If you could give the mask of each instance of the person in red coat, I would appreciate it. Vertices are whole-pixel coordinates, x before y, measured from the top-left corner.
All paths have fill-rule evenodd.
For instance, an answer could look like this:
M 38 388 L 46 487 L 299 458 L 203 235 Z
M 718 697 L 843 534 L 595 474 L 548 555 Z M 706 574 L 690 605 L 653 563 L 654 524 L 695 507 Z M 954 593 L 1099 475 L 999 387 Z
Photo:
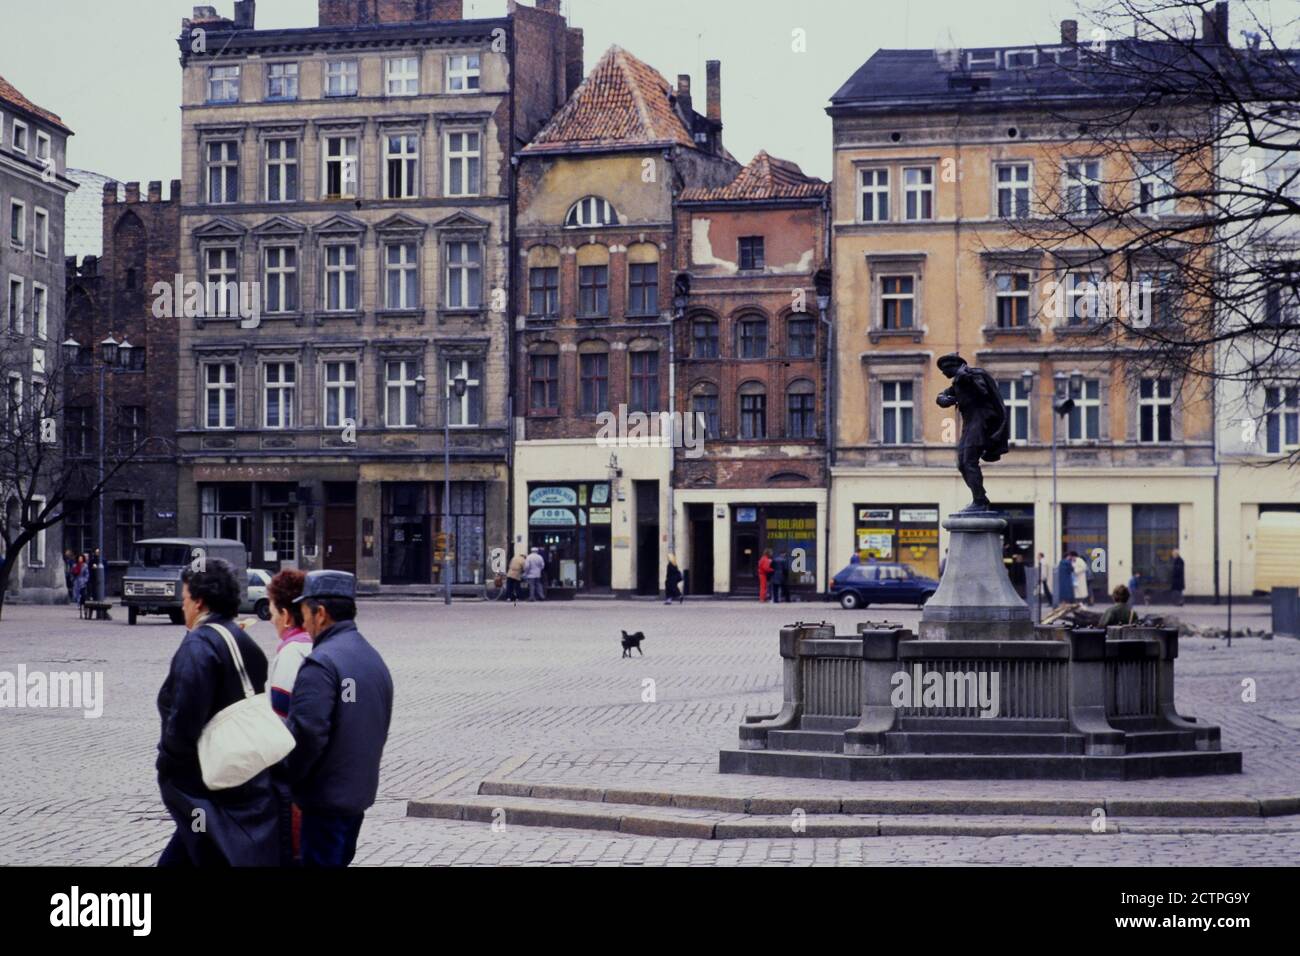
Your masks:
M 757 571 L 759 580 L 760 602 L 766 602 L 768 597 L 768 581 L 773 569 L 772 556 L 772 551 L 768 549 L 763 552 L 758 564 Z

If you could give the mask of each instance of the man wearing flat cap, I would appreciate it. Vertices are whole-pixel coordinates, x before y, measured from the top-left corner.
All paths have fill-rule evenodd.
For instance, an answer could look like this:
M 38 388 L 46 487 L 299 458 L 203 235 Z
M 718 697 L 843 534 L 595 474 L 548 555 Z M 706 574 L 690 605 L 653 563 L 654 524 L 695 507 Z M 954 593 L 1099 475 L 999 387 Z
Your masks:
M 391 720 L 393 697 L 392 678 L 382 658 L 356 629 L 355 576 L 341 571 L 324 570 L 307 573 L 303 593 L 295 602 L 302 605 L 304 628 L 313 638 L 313 651 L 303 662 L 296 678 L 287 722 L 297 744 L 286 760 L 294 801 L 302 810 L 301 849 L 304 866 L 347 866 L 353 858 L 364 814 L 374 803 L 378 789 L 379 767 Z
M 972 493 L 972 504 L 963 510 L 971 511 L 986 510 L 991 506 L 984 487 L 980 461 L 997 462 L 1009 449 L 1009 417 L 996 381 L 983 369 L 970 367 L 960 355 L 954 353 L 939 357 L 936 365 L 952 383 L 935 399 L 938 405 L 945 408 L 957 405 L 962 419 L 962 429 L 958 447 L 958 469 Z

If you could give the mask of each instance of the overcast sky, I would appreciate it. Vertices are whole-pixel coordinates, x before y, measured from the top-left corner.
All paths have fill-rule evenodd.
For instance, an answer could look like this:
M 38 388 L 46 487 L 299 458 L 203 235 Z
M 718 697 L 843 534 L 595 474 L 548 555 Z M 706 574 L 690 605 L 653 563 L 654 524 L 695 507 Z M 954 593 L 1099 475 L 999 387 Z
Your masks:
M 1055 43 L 1061 19 L 1078 16 L 1075 0 L 700 0 L 564 0 L 571 24 L 584 29 L 587 70 L 607 47 L 617 43 L 656 68 L 674 84 L 677 73 L 691 73 L 697 109 L 704 110 L 704 61 L 722 60 L 724 140 L 730 151 L 745 163 L 760 149 L 799 163 L 807 173 L 830 177 L 830 122 L 824 111 L 830 96 L 878 48 Z M 0 0 L 0 73 L 36 103 L 60 115 L 76 134 L 69 146 L 69 165 L 93 170 L 121 180 L 169 180 L 179 176 L 179 26 L 193 5 L 175 0 Z M 316 26 L 316 0 L 258 0 L 258 28 Z M 466 17 L 503 16 L 507 0 L 465 0 Z M 792 34 L 805 30 L 807 53 L 792 51 Z M 215 0 L 219 14 L 233 15 L 233 0 Z

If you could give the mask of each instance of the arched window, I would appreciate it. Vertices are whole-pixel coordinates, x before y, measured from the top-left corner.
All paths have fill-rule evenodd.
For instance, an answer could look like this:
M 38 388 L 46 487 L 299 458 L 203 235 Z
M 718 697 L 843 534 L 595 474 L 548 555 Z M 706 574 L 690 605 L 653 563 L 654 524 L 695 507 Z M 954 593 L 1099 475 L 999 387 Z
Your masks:
M 718 323 L 716 319 L 710 316 L 697 316 L 692 321 L 692 357 L 699 359 L 717 359 L 720 353 Z
M 787 390 L 787 438 L 811 439 L 816 437 L 815 385 L 812 381 L 800 379 L 792 383 Z
M 740 387 L 738 397 L 740 420 L 739 438 L 744 439 L 762 439 L 767 438 L 766 388 L 759 382 L 749 382 Z
M 619 219 L 614 208 L 607 200 L 594 196 L 589 196 L 581 199 L 571 207 L 566 217 L 565 225 L 569 227 L 590 227 L 619 225 Z
M 766 319 L 759 316 L 750 316 L 741 319 L 737 324 L 736 331 L 736 356 L 743 359 L 753 359 L 766 358 L 768 353 L 768 324 Z
M 794 313 L 787 319 L 787 354 L 793 358 L 812 358 L 816 356 L 816 327 L 813 318 L 805 313 Z
M 690 394 L 690 408 L 693 418 L 692 428 L 703 428 L 704 438 L 715 439 L 720 437 L 719 391 L 716 385 L 708 382 L 700 382 L 693 387 Z
M 559 411 L 558 387 L 559 383 L 559 346 L 555 343 L 541 343 L 530 350 L 528 369 L 529 382 L 528 395 L 530 413 L 536 415 L 557 415 Z

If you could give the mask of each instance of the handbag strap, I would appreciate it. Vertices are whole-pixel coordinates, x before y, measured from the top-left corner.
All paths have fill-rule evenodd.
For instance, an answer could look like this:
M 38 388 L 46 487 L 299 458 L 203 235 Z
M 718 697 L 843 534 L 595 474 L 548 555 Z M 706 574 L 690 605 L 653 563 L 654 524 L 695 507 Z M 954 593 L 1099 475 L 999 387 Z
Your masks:
M 224 625 L 209 622 L 208 626 L 219 633 L 224 640 L 231 653 L 243 687 L 244 693 L 246 698 L 255 696 L 255 692 L 246 671 L 242 657 L 234 637 Z

